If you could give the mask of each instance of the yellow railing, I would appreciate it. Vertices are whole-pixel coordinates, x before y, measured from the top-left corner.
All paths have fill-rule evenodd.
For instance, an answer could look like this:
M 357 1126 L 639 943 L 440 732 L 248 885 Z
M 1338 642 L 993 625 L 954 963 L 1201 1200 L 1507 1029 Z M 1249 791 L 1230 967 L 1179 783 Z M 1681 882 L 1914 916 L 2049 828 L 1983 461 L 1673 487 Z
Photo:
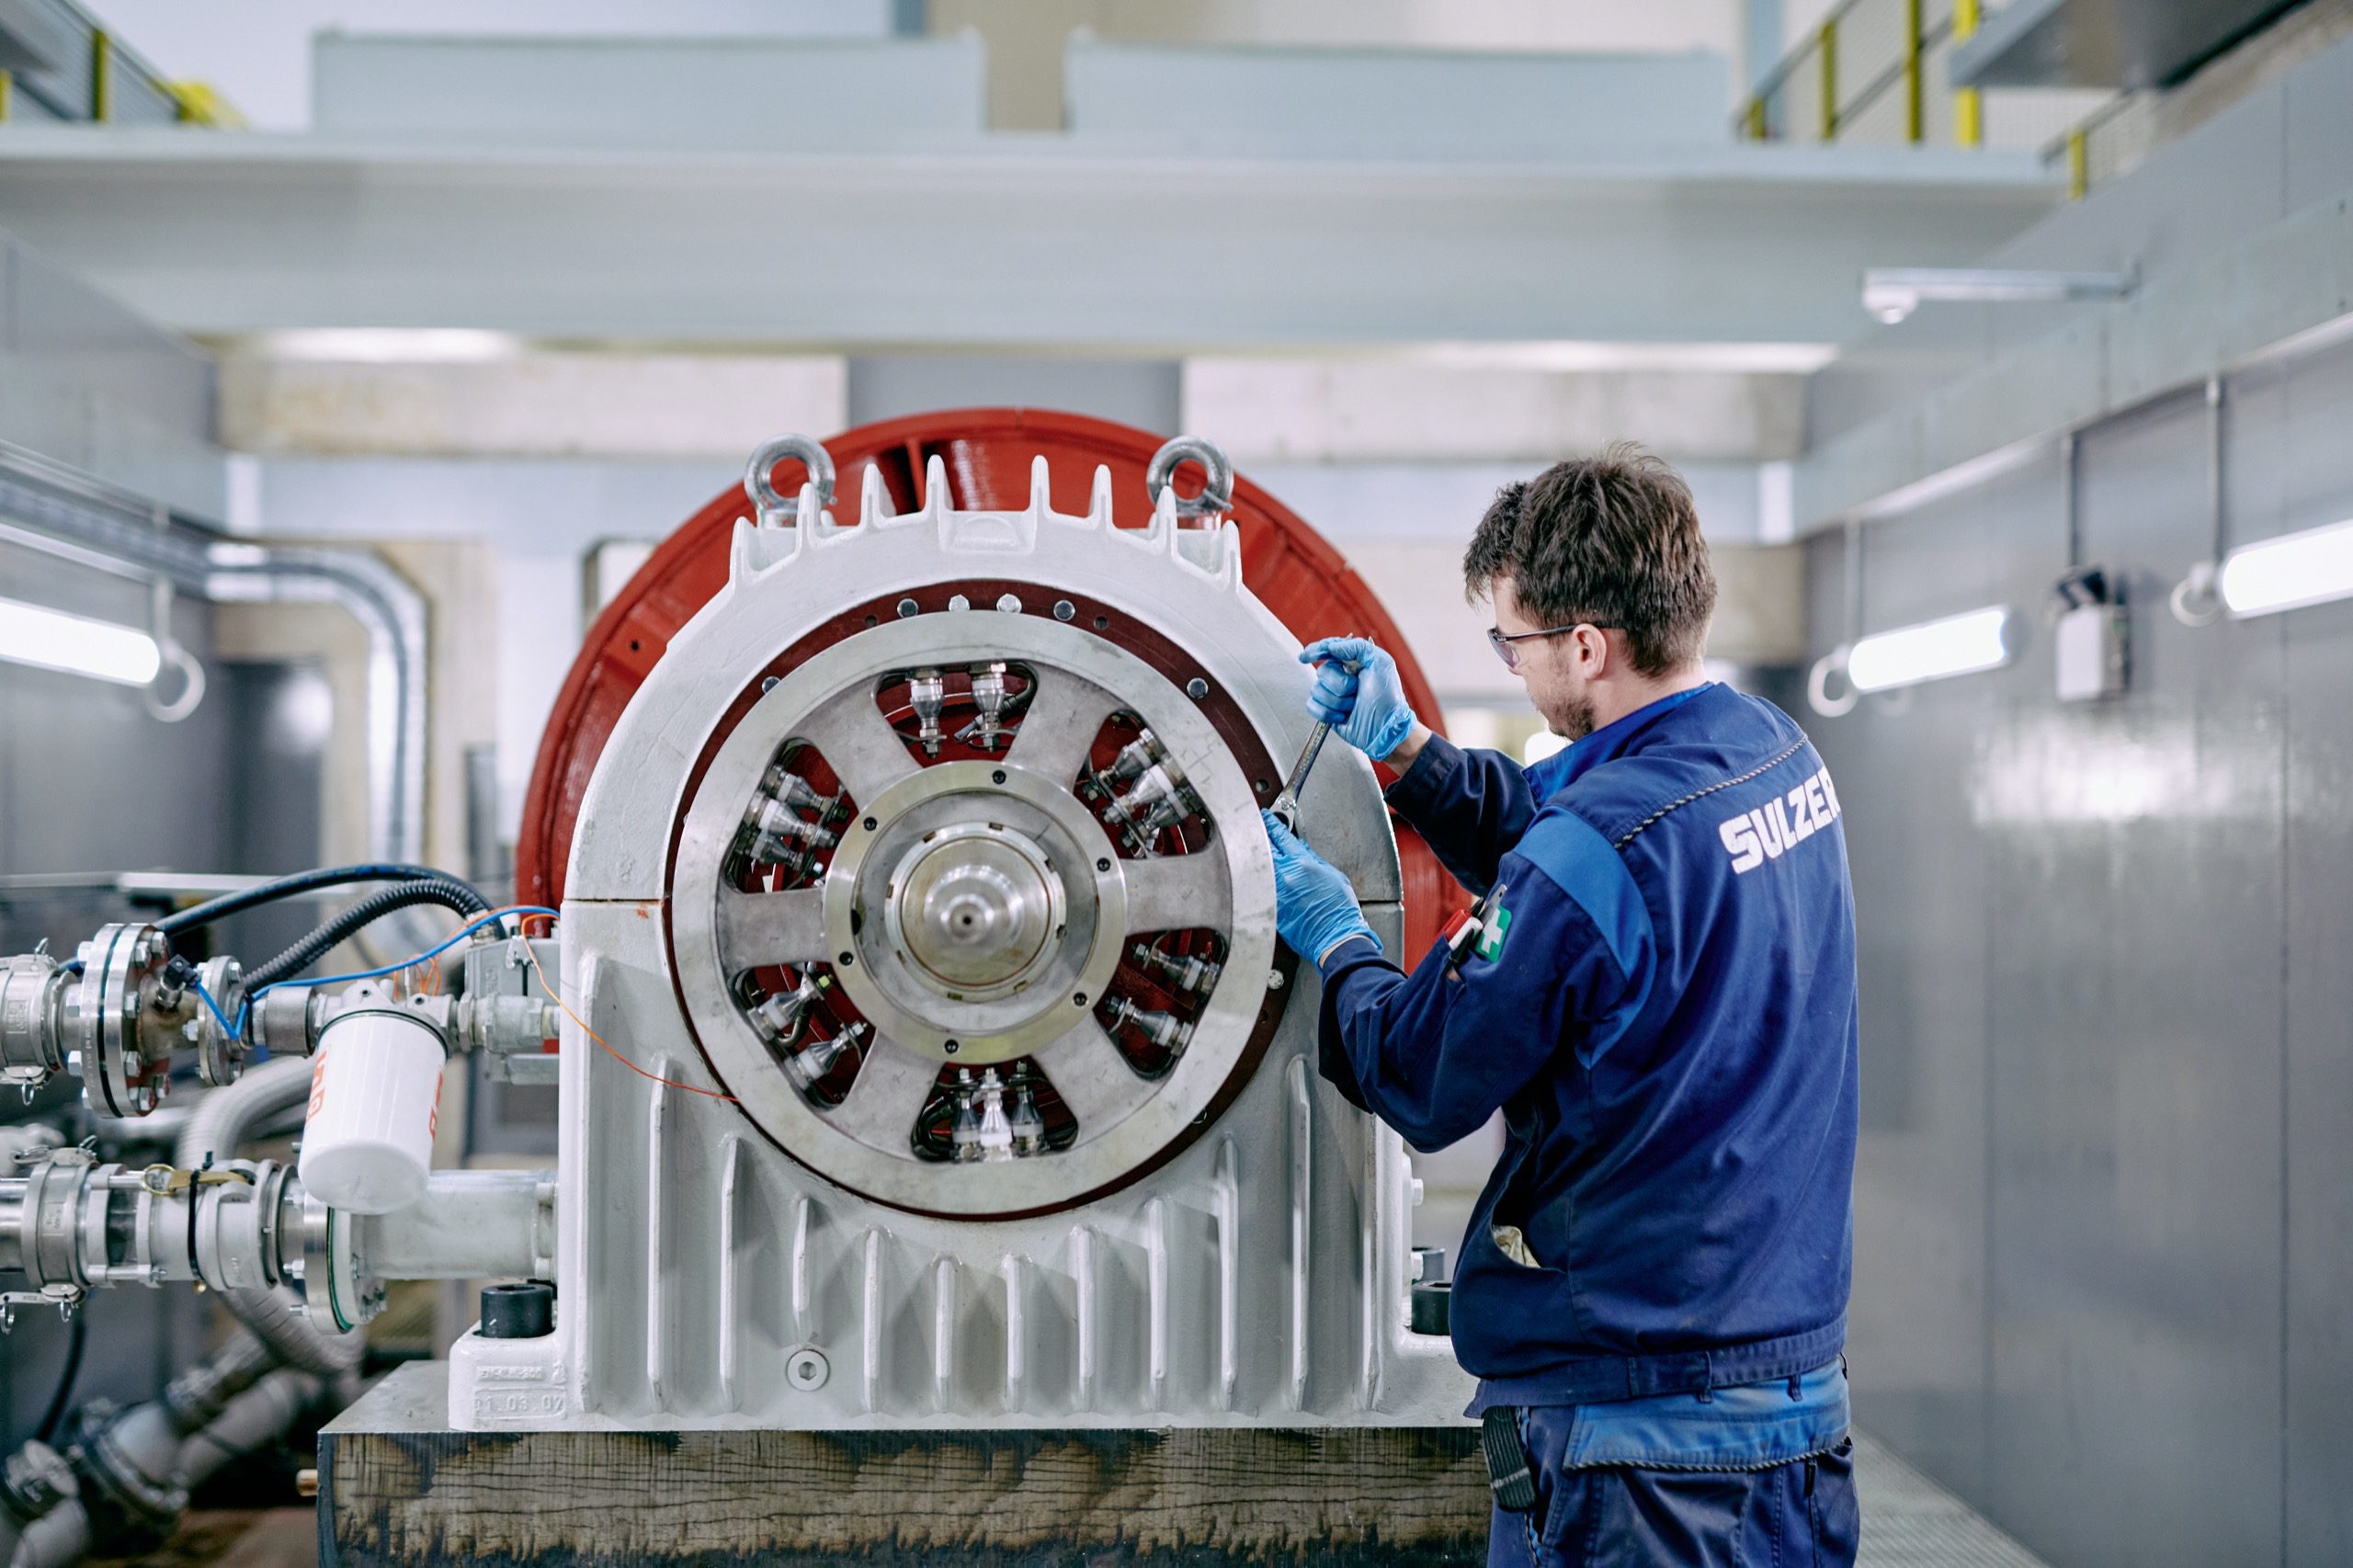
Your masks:
M 1769 74 L 1734 116 L 1734 134 L 1752 141 L 1878 145 L 1997 146 L 2026 150 L 2041 148 L 2084 111 L 2083 95 L 2041 89 L 1984 90 L 1952 85 L 1949 68 L 1953 50 L 1978 30 L 1990 0 L 1844 0 Z
M 0 73 L 0 123 L 18 119 L 102 124 L 152 124 L 176 121 L 210 126 L 242 126 L 243 119 L 219 93 L 203 84 L 167 81 L 76 0 L 17 0 L 41 32 L 66 43 L 54 61 Z

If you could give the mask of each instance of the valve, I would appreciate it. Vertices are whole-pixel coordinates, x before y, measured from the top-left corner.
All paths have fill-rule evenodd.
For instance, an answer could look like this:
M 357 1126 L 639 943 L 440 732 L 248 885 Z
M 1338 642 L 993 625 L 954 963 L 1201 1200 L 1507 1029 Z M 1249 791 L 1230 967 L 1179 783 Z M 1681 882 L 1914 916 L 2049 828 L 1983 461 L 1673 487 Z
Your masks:
M 767 862 L 785 861 L 804 856 L 811 851 L 835 847 L 838 837 L 819 824 L 804 819 L 778 801 L 763 797 L 756 800 L 744 819 L 747 851 L 753 859 Z
M 839 813 L 844 802 L 844 794 L 823 795 L 801 776 L 788 770 L 780 764 L 772 764 L 764 775 L 762 791 L 770 799 L 791 810 L 814 810 L 817 823 L 822 825 Z
M 1018 1063 L 1011 1071 L 1011 1102 L 1006 1116 L 1013 1154 L 1021 1157 L 1033 1156 L 1045 1151 L 1047 1132 L 1044 1118 L 1037 1104 L 1032 1072 L 1027 1063 Z
M 909 682 L 909 702 L 919 722 L 918 741 L 928 756 L 938 757 L 942 738 L 939 722 L 945 697 L 944 677 L 938 668 L 916 671 Z
M 990 663 L 972 672 L 970 687 L 976 712 L 974 741 L 983 750 L 994 750 L 998 740 L 1006 697 L 1006 663 L 999 661 Z
M 1192 955 L 1170 955 L 1146 944 L 1139 943 L 1131 949 L 1131 955 L 1138 963 L 1163 976 L 1176 989 L 1188 994 L 1203 994 L 1214 987 L 1222 967 L 1216 960 Z
M 747 1015 L 771 1048 L 780 1051 L 790 1048 L 798 1040 L 805 1022 L 808 1009 L 832 983 L 829 976 L 805 973 L 794 990 L 775 994 L 748 1010 Z
M 1162 758 L 1163 754 L 1156 737 L 1148 727 L 1117 753 L 1111 764 L 1101 769 L 1087 768 L 1080 791 L 1091 798 L 1109 800 L 1116 794 L 1116 785 L 1133 781 Z
M 805 1096 L 837 1067 L 846 1055 L 857 1051 L 872 1026 L 859 1019 L 845 1027 L 833 1036 L 813 1040 L 803 1050 L 787 1058 L 784 1064 L 787 1075 Z
M 1120 826 L 1133 849 L 1140 855 L 1150 855 L 1159 834 L 1199 810 L 1174 760 L 1165 758 L 1144 768 L 1132 788 L 1125 795 L 1114 797 L 1100 813 L 1105 823 Z
M 1133 1025 L 1151 1044 L 1172 1058 L 1181 1053 L 1192 1032 L 1192 1025 L 1174 1014 L 1138 1007 L 1131 998 L 1114 998 L 1108 1028 L 1114 1031 L 1124 1026 Z

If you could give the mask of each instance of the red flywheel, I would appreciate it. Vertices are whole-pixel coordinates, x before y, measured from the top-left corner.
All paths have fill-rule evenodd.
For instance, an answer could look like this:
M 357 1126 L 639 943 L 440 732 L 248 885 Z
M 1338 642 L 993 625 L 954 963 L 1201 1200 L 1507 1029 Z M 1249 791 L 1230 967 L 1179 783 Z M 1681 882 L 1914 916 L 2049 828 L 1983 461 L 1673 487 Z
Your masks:
M 526 795 L 517 852 L 517 902 L 560 905 L 576 814 L 598 758 L 623 710 L 676 632 L 724 585 L 733 522 L 748 509 L 740 488 L 719 494 L 663 542 L 594 622 L 555 701 Z M 1141 429 L 1075 415 L 1011 407 L 941 412 L 855 427 L 824 442 L 837 470 L 835 517 L 852 522 L 870 467 L 881 472 L 896 509 L 918 507 L 928 459 L 943 460 L 954 506 L 968 510 L 1020 509 L 1028 505 L 1032 460 L 1045 457 L 1056 494 L 1085 495 L 1097 465 L 1109 467 L 1118 526 L 1142 528 L 1150 518 L 1144 472 L 1164 437 Z M 1369 635 L 1395 655 L 1409 700 L 1426 717 L 1439 711 L 1431 689 L 1380 601 L 1329 542 L 1267 493 L 1237 473 L 1230 515 L 1241 530 L 1245 582 L 1277 618 L 1301 640 L 1347 633 Z M 1446 916 L 1466 901 L 1426 844 L 1400 824 L 1407 962 L 1428 948 Z M 790 460 L 777 469 L 777 488 L 789 497 L 802 479 Z M 1189 466 L 1178 474 L 1180 493 L 1199 483 Z

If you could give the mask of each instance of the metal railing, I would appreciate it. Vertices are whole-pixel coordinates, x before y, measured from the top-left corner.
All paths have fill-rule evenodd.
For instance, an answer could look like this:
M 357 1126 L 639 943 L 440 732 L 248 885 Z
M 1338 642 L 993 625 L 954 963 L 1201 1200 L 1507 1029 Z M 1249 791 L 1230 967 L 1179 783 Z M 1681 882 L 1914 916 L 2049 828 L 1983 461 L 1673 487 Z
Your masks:
M 1982 0 L 1841 0 L 1806 39 L 1767 76 L 1735 116 L 1734 131 L 1747 140 L 1881 146 L 1913 145 L 2041 149 L 2064 134 L 2097 97 L 2067 89 L 1986 89 L 1953 86 L 1949 67 L 1953 51 L 1977 31 L 1988 6 Z
M 168 80 L 73 0 L 19 0 L 10 9 L 8 27 L 29 35 L 40 46 L 32 54 L 51 63 L 0 72 L 0 121 L 153 124 L 179 122 L 218 127 L 243 126 L 244 119 L 220 94 L 203 83 Z

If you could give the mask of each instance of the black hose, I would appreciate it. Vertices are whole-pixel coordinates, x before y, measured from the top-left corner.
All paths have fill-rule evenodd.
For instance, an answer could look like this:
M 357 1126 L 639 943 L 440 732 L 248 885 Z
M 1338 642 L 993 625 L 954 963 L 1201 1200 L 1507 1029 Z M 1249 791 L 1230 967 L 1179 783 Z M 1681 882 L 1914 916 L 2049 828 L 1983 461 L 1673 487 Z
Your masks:
M 64 1362 L 58 1383 L 36 1432 L 38 1440 L 47 1442 L 54 1436 L 65 1415 L 83 1359 L 87 1335 L 88 1312 L 85 1301 L 74 1315 Z
M 474 889 L 454 879 L 436 875 L 427 879 L 403 882 L 380 891 L 326 923 L 264 965 L 244 974 L 244 988 L 248 997 L 267 986 L 298 974 L 361 928 L 396 910 L 421 903 L 439 903 L 467 917 L 483 913 L 489 907 Z
M 170 915 L 156 923 L 159 930 L 168 935 L 199 928 L 244 911 L 305 892 L 358 882 L 382 881 L 410 883 L 433 878 L 457 883 L 457 879 L 426 867 L 398 863 L 365 863 L 301 871 L 230 893 Z M 478 914 L 491 907 L 488 901 L 468 884 L 459 883 L 472 898 L 472 905 L 460 913 Z

